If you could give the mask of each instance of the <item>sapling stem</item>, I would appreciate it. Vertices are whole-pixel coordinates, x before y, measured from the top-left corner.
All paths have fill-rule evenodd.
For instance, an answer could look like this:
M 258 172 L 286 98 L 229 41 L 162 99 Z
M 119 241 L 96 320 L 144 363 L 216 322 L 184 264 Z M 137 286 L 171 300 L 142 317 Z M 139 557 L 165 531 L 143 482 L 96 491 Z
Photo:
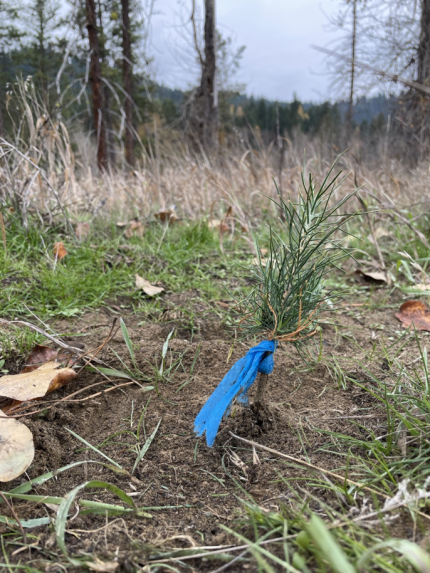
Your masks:
M 260 373 L 257 380 L 257 388 L 255 397 L 254 402 L 254 409 L 257 411 L 264 409 L 266 405 L 266 389 L 268 381 L 269 375 Z

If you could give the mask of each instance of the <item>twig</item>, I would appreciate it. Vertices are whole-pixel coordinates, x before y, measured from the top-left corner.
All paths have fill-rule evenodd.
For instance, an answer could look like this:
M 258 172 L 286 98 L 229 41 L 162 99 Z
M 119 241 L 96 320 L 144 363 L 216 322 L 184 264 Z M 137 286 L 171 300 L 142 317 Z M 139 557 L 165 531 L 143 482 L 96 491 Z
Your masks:
M 300 459 L 283 453 L 250 440 L 238 436 L 230 432 L 228 433 L 233 437 L 247 444 L 271 453 L 278 456 L 289 460 L 319 472 L 329 475 L 342 482 L 347 482 L 360 488 L 388 499 L 389 496 L 353 480 L 317 466 L 308 462 L 306 462 Z
M 102 344 L 95 350 L 95 354 L 93 354 L 77 372 L 76 374 L 79 375 L 83 369 L 95 359 L 95 358 L 112 338 L 113 336 L 113 332 L 118 318 L 114 318 L 111 328 L 111 329 L 108 335 Z M 80 360 L 82 357 L 86 355 L 84 354 L 80 356 Z
M 82 355 L 82 349 L 70 346 L 59 338 L 54 337 L 39 327 L 30 323 L 23 321 L 17 320 L 9 321 L 0 318 L 0 324 L 9 325 L 15 325 L 17 324 L 25 326 L 41 334 L 46 338 L 50 340 L 60 347 L 68 351 L 73 355 Z M 104 364 L 103 362 L 97 359 L 93 359 L 100 364 Z
M 103 394 L 114 390 L 118 388 L 137 383 L 134 381 L 132 381 L 117 385 L 87 397 L 83 399 L 77 400 L 70 400 L 70 396 L 73 396 L 80 392 L 84 391 L 91 387 L 107 382 L 103 381 L 92 385 L 78 391 L 60 400 L 52 402 L 50 401 L 51 406 L 44 407 L 34 411 L 23 414 L 2 416 L 0 414 L 0 418 L 20 418 L 30 416 L 40 412 L 48 410 L 52 408 L 57 405 L 61 402 L 80 402 L 85 401 Z M 29 406 L 22 406 L 22 410 L 28 408 Z M 41 405 L 39 401 L 37 405 Z
M 25 532 L 21 523 L 15 511 L 11 500 L 10 504 L 9 502 L 2 492 L 0 492 L 0 495 L 3 499 L 9 508 L 21 531 L 22 536 L 25 544 L 26 542 L 27 544 L 26 536 Z

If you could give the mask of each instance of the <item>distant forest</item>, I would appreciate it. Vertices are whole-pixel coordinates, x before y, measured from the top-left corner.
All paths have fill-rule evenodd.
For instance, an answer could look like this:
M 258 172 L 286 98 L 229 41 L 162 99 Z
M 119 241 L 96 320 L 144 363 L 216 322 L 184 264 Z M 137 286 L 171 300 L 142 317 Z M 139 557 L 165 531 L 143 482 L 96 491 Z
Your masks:
M 348 108 L 348 101 L 342 101 L 334 103 L 326 102 L 319 104 L 308 102 L 302 102 L 296 98 L 291 102 L 277 102 L 263 98 L 250 97 L 242 94 L 220 94 L 220 119 L 221 127 L 230 127 L 234 125 L 238 127 L 248 126 L 269 134 L 276 134 L 278 120 L 280 133 L 290 133 L 296 129 L 308 134 L 316 134 L 322 131 L 328 131 L 335 135 L 341 130 Z M 394 96 L 386 97 L 383 93 L 370 98 L 365 97 L 359 98 L 353 107 L 353 127 L 360 130 L 363 135 L 376 134 L 386 128 L 388 117 L 394 113 L 398 99 Z M 154 85 L 154 98 L 157 99 L 167 121 L 177 121 L 189 93 L 161 85 Z
M 227 91 L 219 93 L 219 128 L 227 132 L 234 128 L 247 127 L 258 130 L 268 138 L 276 136 L 278 128 L 281 134 L 289 134 L 296 130 L 313 135 L 322 133 L 336 137 L 340 133 L 349 104 L 343 101 L 335 103 L 326 102 L 319 104 L 303 102 L 296 98 L 291 102 L 276 102 L 263 98 L 250 97 L 236 92 Z M 74 56 L 72 65 L 68 65 L 61 77 L 61 96 L 57 93 L 56 77 L 62 62 L 63 55 L 60 50 L 49 48 L 49 54 L 44 54 L 42 65 L 31 49 L 25 48 L 11 53 L 1 55 L 1 85 L 13 85 L 17 77 L 25 78 L 31 76 L 42 94 L 45 104 L 52 110 L 60 107 L 64 116 L 69 119 L 73 118 L 84 128 L 89 126 L 91 118 L 85 111 L 90 94 L 90 86 L 86 86 L 84 96 L 76 99 L 77 94 L 81 89 L 81 84 L 76 82 L 76 77 L 85 75 L 85 60 Z M 135 77 L 135 103 L 141 117 L 149 119 L 155 112 L 165 124 L 180 129 L 183 111 L 190 93 L 151 82 L 148 78 Z M 359 129 L 363 136 L 380 133 L 385 129 L 388 115 L 392 113 L 396 105 L 396 98 L 379 95 L 371 98 L 361 97 L 354 106 L 353 120 L 355 129 Z M 11 122 L 8 112 L 8 96 L 1 103 L 5 129 Z M 114 70 L 111 79 L 116 80 Z M 115 105 L 114 97 L 111 106 Z

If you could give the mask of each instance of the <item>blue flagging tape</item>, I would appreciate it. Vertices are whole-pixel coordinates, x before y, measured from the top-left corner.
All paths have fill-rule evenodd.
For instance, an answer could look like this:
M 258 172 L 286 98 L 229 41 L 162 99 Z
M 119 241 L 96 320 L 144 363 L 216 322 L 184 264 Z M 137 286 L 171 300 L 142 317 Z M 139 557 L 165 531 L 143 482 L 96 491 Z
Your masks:
M 257 377 L 257 373 L 270 374 L 274 367 L 274 354 L 278 342 L 265 340 L 258 345 L 251 348 L 245 356 L 237 361 L 219 384 L 200 411 L 195 420 L 194 431 L 200 437 L 206 432 L 206 440 L 209 447 L 213 445 L 223 416 L 228 415 L 233 401 L 236 397 L 243 404 L 248 404 L 248 392 Z

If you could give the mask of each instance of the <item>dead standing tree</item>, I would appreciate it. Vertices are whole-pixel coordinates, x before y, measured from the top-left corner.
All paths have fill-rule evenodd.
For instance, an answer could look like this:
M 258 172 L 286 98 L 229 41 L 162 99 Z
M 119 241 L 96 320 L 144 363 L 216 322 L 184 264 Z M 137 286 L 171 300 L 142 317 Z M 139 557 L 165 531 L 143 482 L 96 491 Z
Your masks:
M 121 0 L 122 12 L 123 47 L 123 75 L 124 89 L 126 96 L 124 108 L 127 126 L 125 132 L 125 151 L 126 161 L 129 166 L 133 168 L 134 162 L 133 137 L 132 129 L 133 121 L 133 109 L 132 98 L 133 94 L 132 85 L 132 58 L 131 47 L 130 24 L 130 13 L 129 0 Z
M 191 102 L 190 103 L 188 127 L 192 137 L 202 146 L 205 151 L 214 151 L 217 147 L 218 110 L 217 101 L 216 70 L 216 31 L 215 8 L 215 0 L 205 0 L 204 48 L 204 57 L 198 46 L 194 15 L 195 15 L 195 0 L 193 0 L 193 9 L 191 17 L 193 25 L 194 35 L 196 47 L 201 66 L 201 81 L 199 86 L 195 91 Z
M 104 172 L 107 168 L 107 157 L 105 123 L 103 120 L 103 100 L 101 80 L 100 57 L 96 18 L 96 9 L 94 0 L 86 0 L 87 27 L 88 33 L 90 53 L 90 61 L 92 97 L 94 124 L 97 136 L 97 161 L 99 169 Z
M 351 46 L 351 57 L 350 80 L 350 88 L 349 95 L 348 110 L 346 116 L 346 128 L 347 138 L 349 139 L 352 131 L 353 117 L 354 91 L 355 74 L 356 68 L 355 64 L 356 56 L 357 25 L 357 0 L 352 0 L 353 7 L 352 8 L 352 23 Z

